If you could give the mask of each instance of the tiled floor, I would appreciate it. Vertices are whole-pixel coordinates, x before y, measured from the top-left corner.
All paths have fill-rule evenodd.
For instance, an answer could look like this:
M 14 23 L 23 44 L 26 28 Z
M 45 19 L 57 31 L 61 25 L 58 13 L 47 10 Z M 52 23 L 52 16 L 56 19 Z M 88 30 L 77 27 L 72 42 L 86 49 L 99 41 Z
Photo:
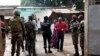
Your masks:
M 57 52 L 57 50 L 56 49 L 52 49 L 53 53 L 51 54 L 46 54 L 44 53 L 43 44 L 43 40 L 41 34 L 37 34 L 37 35 L 36 39 L 37 37 L 36 47 L 37 55 L 40 56 L 73 56 L 74 52 L 74 48 L 72 44 L 72 41 L 71 34 L 65 34 L 64 45 L 64 52 Z M 5 55 L 3 56 L 11 56 L 11 45 L 9 37 L 10 37 L 10 36 L 6 38 L 6 48 Z M 24 52 L 23 53 L 21 49 L 21 53 L 20 56 L 26 56 L 28 53 L 26 51 Z M 81 54 L 81 50 L 79 49 L 80 54 Z

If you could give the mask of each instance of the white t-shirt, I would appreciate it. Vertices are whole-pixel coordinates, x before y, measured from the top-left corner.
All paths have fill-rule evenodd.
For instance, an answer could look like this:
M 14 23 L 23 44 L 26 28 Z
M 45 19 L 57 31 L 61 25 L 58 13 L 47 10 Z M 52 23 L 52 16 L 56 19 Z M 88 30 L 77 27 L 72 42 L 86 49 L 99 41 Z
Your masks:
M 37 24 L 35 20 L 33 20 L 33 24 L 35 24 L 35 29 L 37 32 Z
M 40 21 L 38 21 L 37 24 L 37 28 L 41 28 Z
M 50 26 L 51 29 L 52 35 L 54 31 L 54 24 L 51 24 L 51 28 Z

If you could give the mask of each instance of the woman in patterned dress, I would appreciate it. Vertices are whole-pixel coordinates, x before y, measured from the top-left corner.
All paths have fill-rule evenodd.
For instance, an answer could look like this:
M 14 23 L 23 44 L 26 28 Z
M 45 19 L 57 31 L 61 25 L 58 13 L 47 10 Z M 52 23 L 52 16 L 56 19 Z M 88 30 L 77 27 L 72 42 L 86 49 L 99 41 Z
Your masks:
M 57 21 L 56 18 L 53 22 L 53 24 L 51 26 L 52 37 L 51 41 L 51 45 L 53 48 L 57 48 L 57 32 L 55 26 L 55 25 Z

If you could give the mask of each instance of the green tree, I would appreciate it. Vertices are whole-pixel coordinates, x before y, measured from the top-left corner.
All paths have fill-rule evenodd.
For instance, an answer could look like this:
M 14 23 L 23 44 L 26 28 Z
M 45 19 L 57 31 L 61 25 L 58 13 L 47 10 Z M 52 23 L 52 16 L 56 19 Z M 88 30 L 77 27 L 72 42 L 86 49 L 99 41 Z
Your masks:
M 40 6 L 52 7 L 61 6 L 62 5 L 67 6 L 71 6 L 73 3 L 76 4 L 77 9 L 84 9 L 84 5 L 83 0 L 22 0 L 22 1 L 21 5 L 24 6 L 33 6 L 34 3 L 37 7 L 40 3 L 42 5 Z
M 76 4 L 76 9 L 79 10 L 79 9 L 84 10 L 84 4 L 83 0 L 72 0 L 73 3 Z
M 30 0 L 22 0 L 21 2 L 21 6 L 30 6 L 31 4 L 30 5 Z

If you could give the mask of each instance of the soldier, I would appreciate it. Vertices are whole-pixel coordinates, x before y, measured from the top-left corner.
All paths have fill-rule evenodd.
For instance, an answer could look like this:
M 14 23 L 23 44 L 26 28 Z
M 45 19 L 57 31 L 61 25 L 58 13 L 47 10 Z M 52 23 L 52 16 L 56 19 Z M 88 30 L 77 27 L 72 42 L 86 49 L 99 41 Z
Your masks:
M 24 52 L 24 40 L 26 36 L 25 36 L 23 32 L 23 36 L 21 37 L 23 37 L 21 46 L 22 48 L 22 52 Z M 23 22 L 24 26 L 25 29 L 25 24 L 24 17 L 21 17 L 21 21 Z
M 22 32 L 23 34 L 25 30 L 24 27 L 22 20 L 21 22 L 20 12 L 19 11 L 15 11 L 14 13 L 14 17 L 11 19 L 10 20 L 9 24 L 11 28 L 12 38 L 11 39 L 12 49 L 11 47 L 12 52 L 11 50 L 11 56 L 14 56 L 15 50 L 16 52 L 16 56 L 20 56 L 20 48 L 22 40 Z M 17 45 L 17 49 L 16 51 L 16 47 Z
M 75 56 L 79 56 L 78 45 L 78 24 L 79 24 L 77 20 L 77 16 L 75 15 L 73 15 L 72 18 L 71 23 L 71 27 L 72 37 L 73 43 L 75 50 Z
M 83 15 L 79 15 L 78 17 L 80 20 L 79 28 L 80 34 L 80 45 L 82 52 L 82 56 L 84 56 L 84 19 Z
M 42 27 L 43 35 L 44 47 L 45 53 L 47 53 L 47 40 L 48 42 L 48 53 L 52 53 L 51 48 L 51 36 L 50 23 L 48 21 L 49 17 L 48 19 L 48 16 L 45 16 L 44 18 L 44 22 L 42 23 Z
M 33 53 L 33 56 L 36 56 L 35 45 L 35 36 L 34 38 L 35 25 L 34 25 L 32 16 L 29 16 L 29 20 L 25 25 L 26 30 L 27 34 L 26 40 L 27 42 L 26 41 L 27 47 L 27 49 L 29 53 L 29 56 L 31 56 L 31 53 Z

